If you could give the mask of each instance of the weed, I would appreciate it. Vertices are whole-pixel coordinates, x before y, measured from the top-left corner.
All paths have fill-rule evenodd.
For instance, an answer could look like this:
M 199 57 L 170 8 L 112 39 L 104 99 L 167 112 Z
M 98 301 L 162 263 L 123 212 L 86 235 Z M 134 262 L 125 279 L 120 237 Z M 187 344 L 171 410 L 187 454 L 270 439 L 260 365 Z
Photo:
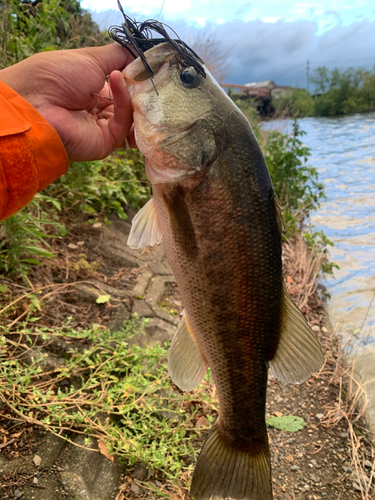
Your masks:
M 98 262 L 94 261 L 90 263 L 88 262 L 86 254 L 82 253 L 81 253 L 77 262 L 73 265 L 73 269 L 78 273 L 81 273 L 86 276 L 89 276 L 95 273 L 99 265 Z
M 107 216 L 114 212 L 122 219 L 126 219 L 125 208 L 131 206 L 138 209 L 151 195 L 149 186 L 145 175 L 144 158 L 137 150 L 128 150 L 126 151 L 118 151 L 103 161 L 79 162 L 71 165 L 69 171 L 46 190 L 50 196 L 61 201 L 67 211 L 82 212 L 92 217 L 101 214 Z
M 0 224 L 0 272 L 5 273 L 18 272 L 20 275 L 25 276 L 31 264 L 40 264 L 40 258 L 51 258 L 55 255 L 49 250 L 49 246 L 47 240 L 52 237 L 62 236 L 66 234 L 66 229 L 58 220 L 55 210 L 61 208 L 59 202 L 45 195 L 37 194 L 29 206 L 14 215 Z M 52 204 L 52 210 L 47 207 Z
M 316 168 L 308 165 L 307 161 L 310 154 L 309 148 L 305 147 L 299 137 L 303 136 L 304 132 L 300 130 L 296 121 L 295 121 L 292 135 L 288 136 L 276 131 L 270 131 L 264 150 L 265 156 L 272 180 L 275 192 L 279 199 L 282 206 L 287 238 L 298 229 L 299 224 L 308 217 L 309 213 L 319 207 L 320 200 L 324 198 L 324 185 L 318 182 L 318 173 Z
M 47 328 L 37 328 L 33 330 L 23 327 L 14 332 L 2 327 L 4 335 L 0 339 L 0 351 L 2 358 L 0 369 L 1 400 L 10 411 L 29 422 L 43 427 L 69 440 L 69 432 L 84 434 L 88 438 L 100 440 L 108 455 L 115 454 L 133 464 L 138 461 L 144 461 L 148 467 L 164 471 L 169 478 L 175 477 L 184 468 L 191 468 L 196 454 L 192 442 L 206 426 L 195 428 L 195 416 L 202 407 L 208 403 L 210 396 L 202 391 L 194 396 L 194 405 L 190 404 L 191 395 L 183 395 L 173 390 L 166 364 L 167 349 L 159 346 L 142 348 L 128 343 L 132 336 L 143 326 L 139 319 L 130 320 L 123 331 L 114 333 L 94 325 L 91 329 L 79 331 L 71 329 L 68 323 L 58 334 Z M 66 353 L 68 358 L 64 366 L 48 372 L 43 369 L 45 354 L 36 354 L 32 348 L 37 344 L 39 352 L 45 343 L 53 343 L 59 337 L 75 348 Z M 206 415 L 207 424 L 212 423 L 212 415 Z M 16 335 L 17 344 L 10 339 Z M 85 345 L 84 349 L 79 348 L 80 343 Z

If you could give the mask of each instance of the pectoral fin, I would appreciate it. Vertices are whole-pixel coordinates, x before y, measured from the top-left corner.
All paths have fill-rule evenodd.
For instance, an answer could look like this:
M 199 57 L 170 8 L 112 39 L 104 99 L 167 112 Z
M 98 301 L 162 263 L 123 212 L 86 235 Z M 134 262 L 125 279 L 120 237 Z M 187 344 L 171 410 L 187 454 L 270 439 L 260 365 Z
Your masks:
M 202 381 L 208 368 L 208 364 L 200 349 L 193 332 L 190 326 L 186 315 L 184 315 L 181 320 L 169 350 L 168 357 L 168 369 L 173 382 L 183 391 L 191 391 Z
M 151 198 L 141 210 L 137 213 L 132 222 L 131 230 L 127 242 L 130 247 L 134 249 L 139 249 L 148 246 L 152 246 L 162 241 L 162 235 L 158 216 L 153 198 Z
M 281 332 L 279 343 L 275 356 L 270 362 L 270 371 L 273 376 L 284 382 L 298 384 L 303 382 L 320 369 L 324 362 L 324 357 L 321 351 L 319 340 L 308 324 L 302 313 L 294 303 L 284 288 L 282 319 Z
M 168 211 L 176 246 L 180 248 L 183 252 L 191 257 L 197 256 L 197 246 L 194 228 L 192 222 L 189 210 L 182 195 L 176 186 L 169 186 L 169 190 L 165 192 L 165 200 Z

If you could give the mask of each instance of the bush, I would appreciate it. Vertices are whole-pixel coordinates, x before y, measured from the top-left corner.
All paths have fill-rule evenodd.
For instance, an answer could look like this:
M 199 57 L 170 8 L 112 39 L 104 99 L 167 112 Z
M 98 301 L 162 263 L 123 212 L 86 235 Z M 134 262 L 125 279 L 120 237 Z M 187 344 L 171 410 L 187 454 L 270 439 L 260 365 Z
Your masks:
M 313 115 L 318 116 L 333 116 L 344 115 L 375 110 L 375 73 L 361 68 L 349 68 L 345 70 L 341 70 L 337 68 L 331 71 L 324 67 L 319 67 L 315 72 L 311 79 L 316 88 L 316 92 L 322 93 L 314 99 Z
M 20 61 L 36 53 L 65 48 L 76 48 L 88 46 L 103 45 L 112 41 L 107 34 L 101 33 L 97 24 L 93 22 L 90 14 L 82 9 L 77 0 L 44 0 L 36 5 L 19 3 L 19 0 L 2 0 L 0 7 L 0 69 Z
M 115 212 L 121 219 L 126 219 L 125 211 L 126 207 L 140 208 L 145 201 L 150 197 L 150 187 L 145 175 L 144 157 L 136 150 L 123 151 L 119 150 L 104 160 L 100 161 L 82 162 L 71 164 L 69 171 L 44 191 L 51 197 L 60 200 L 64 209 L 73 213 L 81 212 L 93 215 L 108 215 Z
M 272 102 L 274 106 L 276 116 L 291 116 L 295 118 L 307 116 L 311 116 L 313 112 L 313 107 L 314 103 L 313 98 L 307 90 L 299 88 L 294 88 L 289 96 L 284 97 L 280 97 L 276 100 L 273 100 Z
M 304 132 L 300 130 L 295 120 L 292 136 L 288 136 L 276 131 L 270 131 L 264 150 L 267 163 L 271 176 L 275 192 L 278 197 L 283 208 L 283 215 L 286 228 L 286 236 L 289 237 L 293 231 L 296 231 L 303 220 L 309 216 L 310 211 L 317 209 L 321 200 L 324 196 L 324 185 L 318 182 L 318 171 L 313 167 L 308 165 L 307 163 L 310 152 L 309 148 L 305 147 L 299 137 L 303 136 Z
M 48 238 L 66 235 L 66 228 L 60 223 L 54 209 L 51 206 L 57 209 L 61 208 L 59 202 L 45 195 L 37 194 L 29 206 L 14 215 L 0 224 L 0 273 L 11 273 L 17 271 L 21 276 L 25 276 L 29 268 L 32 264 L 40 264 L 39 259 L 47 257 L 51 258 L 55 256 L 49 249 Z

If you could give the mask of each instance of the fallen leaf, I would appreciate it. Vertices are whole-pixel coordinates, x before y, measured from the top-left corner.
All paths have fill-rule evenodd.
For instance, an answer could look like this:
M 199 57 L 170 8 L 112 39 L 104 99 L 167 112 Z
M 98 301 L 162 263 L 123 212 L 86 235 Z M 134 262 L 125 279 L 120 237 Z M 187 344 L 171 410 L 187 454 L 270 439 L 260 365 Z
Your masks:
M 33 461 L 35 465 L 35 466 L 39 467 L 40 466 L 42 461 L 40 457 L 37 455 L 35 455 L 33 459 Z
M 286 415 L 288 416 L 277 417 L 273 417 L 266 419 L 266 423 L 271 426 L 277 429 L 289 432 L 296 432 L 303 429 L 306 424 L 302 418 L 294 415 Z
M 67 246 L 69 247 L 67 248 L 73 249 L 77 249 L 78 247 L 77 245 L 73 243 L 69 243 Z
M 102 227 L 102 223 L 100 222 L 96 222 L 98 223 L 94 223 L 92 227 L 94 228 L 98 228 Z
M 17 432 L 19 433 L 12 434 L 12 438 L 16 438 L 20 437 L 23 433 L 25 431 L 20 431 L 22 432 Z
M 81 242 L 77 242 L 77 245 L 82 246 L 84 243 L 84 241 L 79 241 Z
M 194 427 L 198 429 L 202 427 L 205 423 L 205 418 L 203 417 L 199 417 L 196 421 L 195 425 Z
M 274 414 L 276 417 L 282 417 L 283 415 L 281 412 L 275 411 Z
M 108 449 L 108 448 L 103 439 L 99 439 L 98 441 L 98 445 L 100 453 L 102 454 L 112 462 L 113 465 L 114 463 L 114 456 L 110 455 Z
M 111 298 L 111 296 L 109 295 L 101 295 L 97 297 L 96 302 L 98 304 L 103 304 L 109 302 L 109 301 Z

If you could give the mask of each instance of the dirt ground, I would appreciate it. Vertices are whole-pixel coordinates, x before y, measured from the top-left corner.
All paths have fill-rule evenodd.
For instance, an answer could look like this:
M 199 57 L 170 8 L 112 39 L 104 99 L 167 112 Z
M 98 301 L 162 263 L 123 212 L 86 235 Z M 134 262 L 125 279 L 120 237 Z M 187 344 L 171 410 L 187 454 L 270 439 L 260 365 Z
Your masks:
M 345 370 L 338 339 L 334 337 L 324 311 L 324 291 L 316 280 L 316 268 L 320 262 L 310 258 L 297 239 L 284 248 L 284 270 L 286 286 L 293 298 L 300 306 L 321 341 L 326 363 L 321 371 L 303 384 L 295 386 L 282 384 L 276 380 L 269 380 L 267 404 L 267 418 L 273 416 L 296 415 L 304 419 L 306 426 L 298 432 L 281 431 L 272 427 L 268 428 L 272 459 L 274 498 L 278 500 L 336 500 L 371 499 L 371 483 L 374 466 L 373 448 L 367 436 L 363 418 L 351 425 L 360 412 L 359 408 L 347 416 L 342 409 L 349 406 L 343 402 L 341 388 Z M 42 294 L 51 294 L 44 302 L 35 325 L 58 327 L 70 316 L 72 327 L 86 327 L 93 323 L 109 326 L 116 316 L 117 306 L 86 302 L 72 284 L 78 281 L 93 280 L 128 293 L 140 277 L 140 267 L 128 267 L 120 266 L 96 251 L 95 241 L 99 240 L 103 230 L 82 225 L 76 227 L 69 236 L 52 244 L 57 257 L 53 261 L 34 268 L 28 276 L 29 286 L 19 279 L 5 278 L 0 281 L 9 290 L 0 298 L 0 311 L 9 299 L 27 291 L 40 289 Z M 0 456 L 13 460 L 21 456 L 33 457 L 46 436 L 42 430 L 17 418 L 9 419 L 7 408 L 0 407 Z M 159 489 L 164 489 L 166 498 L 188 498 L 187 491 L 182 486 L 173 490 L 162 474 L 155 471 L 147 471 L 141 463 L 126 469 L 121 477 L 115 497 L 119 500 L 162 498 L 143 486 L 145 478 Z M 0 476 L 0 499 L 21 498 L 25 485 L 32 485 L 36 492 L 41 487 L 37 478 L 56 472 L 56 467 L 27 474 L 16 471 Z M 177 315 L 182 309 L 182 302 L 176 284 L 169 283 L 159 304 L 163 311 Z M 2 324 L 13 326 L 24 317 L 30 305 L 22 300 L 0 317 Z M 128 307 L 135 299 L 125 294 L 118 299 L 118 306 Z M 360 437 L 358 447 L 353 451 L 353 426 Z M 198 450 L 205 438 L 203 434 L 196 444 Z M 207 411 L 204 407 L 198 417 L 204 419 Z M 56 293 L 52 293 L 50 285 L 60 287 Z M 361 462 L 361 470 L 356 466 Z

